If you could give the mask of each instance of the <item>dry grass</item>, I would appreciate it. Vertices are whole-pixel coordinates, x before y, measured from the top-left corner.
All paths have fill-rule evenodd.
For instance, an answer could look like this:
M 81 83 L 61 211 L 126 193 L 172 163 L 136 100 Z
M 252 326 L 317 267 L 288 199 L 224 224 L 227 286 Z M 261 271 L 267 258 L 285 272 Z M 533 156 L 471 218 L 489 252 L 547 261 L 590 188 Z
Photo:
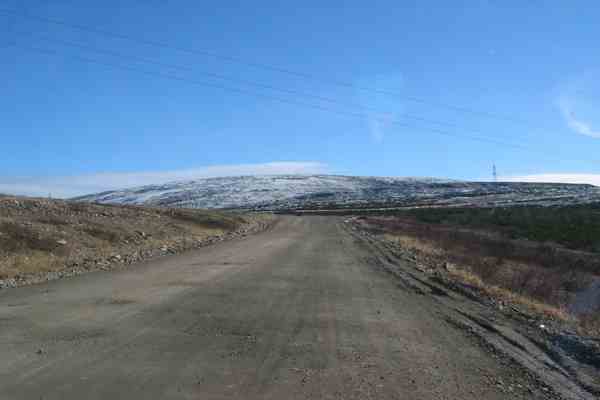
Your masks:
M 414 250 L 428 254 L 436 256 L 440 256 L 444 254 L 444 252 L 441 248 L 430 241 L 426 241 L 418 238 L 406 235 L 399 234 L 395 235 L 388 234 L 384 234 L 383 236 L 385 240 L 393 242 L 404 248 Z
M 590 268 L 594 255 L 585 261 L 581 261 L 588 255 L 574 252 L 564 253 L 550 261 L 548 254 L 558 254 L 552 249 L 546 249 L 534 243 L 514 241 L 486 232 L 452 230 L 447 227 L 433 226 L 389 218 L 369 218 L 361 222 L 365 228 L 377 234 L 383 235 L 387 240 L 393 240 L 403 247 L 422 252 L 439 263 L 447 261 L 464 266 L 488 284 L 506 288 L 524 296 L 559 307 L 569 302 L 573 294 L 587 287 L 593 278 Z
M 423 223 L 407 217 L 371 217 L 363 220 L 364 226 L 375 233 L 383 234 L 387 233 L 430 240 L 435 243 L 436 247 L 441 247 L 456 254 L 462 254 L 466 257 L 479 258 L 494 258 L 501 262 L 506 259 L 525 264 L 534 264 L 549 269 L 561 268 L 591 274 L 600 274 L 600 254 L 571 250 L 550 243 L 511 239 L 499 232 L 495 231 L 478 230 L 457 226 Z
M 0 279 L 8 279 L 30 274 L 58 271 L 72 265 L 85 265 L 117 255 L 139 254 L 164 247 L 180 250 L 192 247 L 198 241 L 238 229 L 251 223 L 252 216 L 214 211 L 198 210 L 169 209 L 77 203 L 55 200 L 8 197 L 0 197 Z
M 474 287 L 495 298 L 524 306 L 533 311 L 553 319 L 559 319 L 565 321 L 574 319 L 562 306 L 552 305 L 525 295 L 517 293 L 514 289 L 506 288 L 511 285 L 502 286 L 484 281 L 481 275 L 472 272 L 470 266 L 463 266 L 455 264 L 449 264 L 452 266 L 447 271 L 450 276 L 455 279 L 470 286 Z M 385 234 L 384 239 L 395 243 L 406 249 L 438 258 L 448 258 L 444 250 L 431 241 L 421 239 L 404 235 L 395 235 Z M 519 271 L 523 271 L 527 266 L 521 265 L 514 265 L 509 274 L 505 274 L 512 277 L 508 281 L 515 281 Z
M 5 257 L 0 264 L 0 278 L 13 278 L 17 276 L 43 272 L 49 272 L 58 270 L 63 263 L 62 261 L 62 257 L 57 257 L 51 253 L 47 253 L 40 251 L 30 251 L 27 255 L 21 254 Z
M 381 218 L 367 218 L 360 221 L 364 228 L 381 236 L 384 240 L 392 242 L 418 255 L 421 262 L 434 266 L 450 265 L 446 270 L 450 276 L 458 281 L 479 289 L 491 297 L 512 304 L 519 305 L 532 312 L 554 320 L 578 322 L 581 330 L 587 334 L 600 335 L 600 312 L 574 316 L 568 312 L 568 307 L 577 293 L 588 286 L 594 277 L 585 263 L 578 262 L 577 253 L 570 253 L 576 258 L 563 265 L 564 258 L 559 256 L 561 263 L 547 263 L 548 257 L 539 262 L 529 252 L 532 247 L 537 248 L 536 243 L 524 243 L 526 256 L 518 257 L 510 257 L 520 252 L 519 243 L 501 243 L 502 238 L 492 235 L 474 238 L 475 233 L 471 231 L 466 235 L 450 232 L 447 227 L 415 226 L 414 221 L 407 225 L 397 221 L 381 224 Z
M 596 337 L 600 337 L 600 312 L 594 312 L 579 316 L 579 320 L 581 328 L 581 332 L 585 334 L 591 335 Z
M 539 314 L 542 314 L 549 318 L 565 321 L 572 321 L 573 317 L 564 308 L 551 305 L 519 294 L 506 288 L 494 285 L 490 285 L 485 282 L 478 276 L 466 269 L 457 268 L 457 269 L 449 271 L 449 275 L 461 282 L 477 288 L 492 297 L 502 300 L 506 302 L 523 306 Z

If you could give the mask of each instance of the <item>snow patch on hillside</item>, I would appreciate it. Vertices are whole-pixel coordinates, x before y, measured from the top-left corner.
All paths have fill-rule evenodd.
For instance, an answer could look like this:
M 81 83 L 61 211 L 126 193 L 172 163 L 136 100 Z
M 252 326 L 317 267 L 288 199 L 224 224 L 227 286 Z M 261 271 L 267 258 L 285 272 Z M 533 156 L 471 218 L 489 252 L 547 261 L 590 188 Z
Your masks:
M 272 176 L 249 176 L 208 178 L 182 182 L 176 182 L 101 193 L 77 198 L 76 200 L 104 203 L 199 208 L 255 208 L 260 209 L 321 208 L 332 206 L 364 206 L 370 204 L 406 205 L 427 203 L 433 204 L 499 205 L 580 203 L 600 200 L 600 189 L 587 185 L 571 185 L 567 184 L 466 182 L 432 178 L 406 178 L 321 175 L 276 175 Z

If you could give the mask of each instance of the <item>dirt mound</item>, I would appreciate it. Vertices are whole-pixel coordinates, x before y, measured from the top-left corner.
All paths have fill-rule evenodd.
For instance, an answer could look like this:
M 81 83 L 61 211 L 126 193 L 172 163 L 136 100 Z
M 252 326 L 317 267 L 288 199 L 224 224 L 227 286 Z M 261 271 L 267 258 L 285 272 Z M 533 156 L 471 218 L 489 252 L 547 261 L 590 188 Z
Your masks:
M 228 235 L 242 234 L 249 230 L 258 228 L 265 217 L 242 214 L 211 211 L 89 204 L 58 200 L 0 196 L 0 287 L 9 287 L 31 282 L 50 279 L 97 269 L 107 269 L 117 265 L 124 265 L 157 255 L 178 252 L 221 240 Z

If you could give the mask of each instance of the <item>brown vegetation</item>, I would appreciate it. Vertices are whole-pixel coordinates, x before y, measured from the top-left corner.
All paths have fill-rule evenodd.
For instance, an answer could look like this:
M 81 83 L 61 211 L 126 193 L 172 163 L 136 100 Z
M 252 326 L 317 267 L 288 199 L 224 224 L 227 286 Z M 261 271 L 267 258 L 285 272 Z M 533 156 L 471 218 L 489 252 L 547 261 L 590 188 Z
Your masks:
M 458 280 L 480 289 L 493 296 L 506 299 L 525 305 L 529 308 L 555 318 L 566 319 L 574 318 L 567 312 L 575 294 L 587 288 L 600 272 L 600 254 L 570 250 L 548 243 L 511 239 L 494 231 L 469 229 L 445 224 L 436 224 L 421 222 L 409 217 L 371 217 L 358 219 L 363 228 L 403 247 L 419 253 L 432 264 L 437 266 L 446 265 L 449 274 Z M 588 331 L 600 328 L 600 320 L 597 312 L 579 316 L 582 324 Z
M 21 280 L 30 275 L 61 271 L 69 268 L 92 269 L 106 267 L 110 262 L 131 263 L 155 254 L 179 251 L 194 247 L 212 239 L 237 230 L 247 229 L 261 217 L 213 211 L 102 205 L 43 199 L 20 198 L 4 196 L 0 198 L 0 281 Z

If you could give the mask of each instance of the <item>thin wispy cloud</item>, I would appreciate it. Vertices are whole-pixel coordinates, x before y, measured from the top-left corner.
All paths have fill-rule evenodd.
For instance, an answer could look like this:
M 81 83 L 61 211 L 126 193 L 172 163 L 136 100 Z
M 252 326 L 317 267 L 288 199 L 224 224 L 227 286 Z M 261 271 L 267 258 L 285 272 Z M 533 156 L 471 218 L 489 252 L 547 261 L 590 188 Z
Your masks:
M 30 196 L 50 196 L 60 198 L 66 198 L 110 190 L 154 184 L 159 184 L 176 181 L 183 181 L 204 178 L 230 176 L 287 174 L 296 175 L 325 173 L 328 169 L 327 165 L 319 162 L 309 161 L 289 161 L 285 162 L 274 162 L 254 164 L 220 165 L 178 170 L 111 173 L 100 173 L 77 176 L 57 177 L 12 178 L 0 178 L 0 193 Z
M 385 134 L 388 128 L 392 123 L 395 118 L 393 114 L 389 114 L 381 115 L 383 114 L 375 115 L 370 114 L 368 120 L 370 132 L 372 138 L 376 143 L 380 143 L 384 141 Z
M 385 92 L 402 92 L 404 84 L 404 77 L 400 74 L 393 74 L 391 75 L 379 76 L 361 80 L 356 83 L 357 87 L 367 87 L 374 88 L 378 92 L 371 92 L 367 93 L 363 91 L 357 93 L 360 102 L 365 108 L 365 112 L 370 136 L 373 141 L 378 144 L 383 142 L 387 133 L 394 127 L 394 122 L 404 111 L 404 106 L 400 100 L 396 97 L 384 95 Z
M 565 120 L 570 128 L 576 132 L 580 134 L 596 138 L 600 138 L 600 129 L 594 129 L 589 122 L 583 120 L 578 118 L 575 113 L 574 108 L 573 101 L 566 97 L 561 97 L 558 102 L 561 112 Z
M 564 120 L 569 128 L 580 135 L 596 138 L 600 138 L 600 122 L 597 110 L 600 105 L 597 99 L 588 95 L 589 93 L 593 93 L 599 89 L 598 83 L 600 76 L 599 71 L 591 70 L 576 76 L 570 79 L 558 89 L 558 94 L 556 103 Z
M 544 173 L 540 174 L 535 174 L 512 176 L 500 177 L 501 181 L 522 182 L 552 183 L 590 184 L 596 186 L 600 186 L 600 174 L 582 173 Z

